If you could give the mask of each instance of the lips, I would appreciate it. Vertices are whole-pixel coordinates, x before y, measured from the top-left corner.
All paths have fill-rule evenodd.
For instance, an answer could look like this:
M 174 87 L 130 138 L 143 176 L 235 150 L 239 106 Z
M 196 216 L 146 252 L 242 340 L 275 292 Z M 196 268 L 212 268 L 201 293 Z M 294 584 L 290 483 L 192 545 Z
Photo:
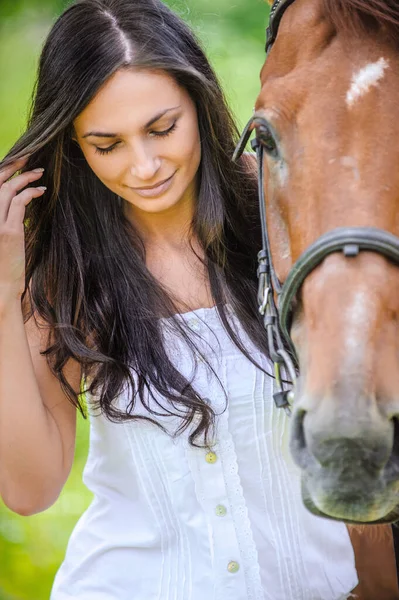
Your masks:
M 152 186 L 143 187 L 139 188 L 131 188 L 135 193 L 143 197 L 156 197 L 161 195 L 167 191 L 172 183 L 176 172 L 172 176 Z

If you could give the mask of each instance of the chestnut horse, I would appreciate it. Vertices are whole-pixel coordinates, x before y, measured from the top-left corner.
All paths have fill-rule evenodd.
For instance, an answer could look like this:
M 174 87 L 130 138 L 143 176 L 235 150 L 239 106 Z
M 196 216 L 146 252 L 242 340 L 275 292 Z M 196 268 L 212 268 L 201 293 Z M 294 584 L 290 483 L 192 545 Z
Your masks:
M 267 226 L 260 261 L 260 298 L 279 379 L 281 363 L 295 380 L 294 361 L 300 372 L 293 391 L 291 452 L 302 473 L 303 500 L 311 513 L 351 523 L 387 524 L 399 519 L 399 147 L 399 0 L 277 0 L 273 5 L 266 60 L 261 73 L 261 92 L 237 153 L 242 150 L 252 130 L 256 130 L 261 183 L 261 215 Z M 351 531 L 359 568 L 374 578 L 362 597 L 378 600 L 398 598 L 392 537 L 389 525 L 382 525 L 381 551 L 370 561 L 370 553 L 362 554 L 372 538 L 364 534 L 370 527 Z M 281 380 L 275 402 L 286 407 L 288 395 Z

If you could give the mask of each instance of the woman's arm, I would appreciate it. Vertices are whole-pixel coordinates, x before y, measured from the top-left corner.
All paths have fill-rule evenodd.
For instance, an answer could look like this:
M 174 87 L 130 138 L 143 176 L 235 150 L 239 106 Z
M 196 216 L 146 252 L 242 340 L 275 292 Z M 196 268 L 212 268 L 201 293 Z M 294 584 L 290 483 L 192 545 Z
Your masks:
M 44 510 L 56 501 L 68 477 L 73 462 L 76 428 L 76 410 L 66 397 L 57 378 L 52 373 L 45 358 L 39 353 L 46 349 L 47 331 L 38 327 L 33 317 L 24 325 L 20 302 L 4 307 L 0 306 L 0 493 L 6 505 L 13 511 L 23 515 L 30 515 Z M 79 364 L 70 363 L 67 367 L 66 376 L 75 390 L 79 391 L 81 371 Z
M 0 495 L 11 510 L 26 515 L 44 510 L 56 500 L 68 476 L 73 459 L 76 423 L 76 410 L 66 397 L 57 378 L 52 373 L 45 358 L 39 353 L 47 347 L 48 330 L 38 327 L 33 317 L 24 325 L 21 299 L 25 284 L 25 269 L 24 226 L 25 208 L 33 199 L 41 196 L 47 188 L 30 186 L 40 180 L 44 169 L 40 168 L 17 175 L 27 161 L 23 158 L 14 164 L 0 170 Z M 80 366 L 71 363 L 66 374 L 74 389 L 78 392 L 80 383 Z

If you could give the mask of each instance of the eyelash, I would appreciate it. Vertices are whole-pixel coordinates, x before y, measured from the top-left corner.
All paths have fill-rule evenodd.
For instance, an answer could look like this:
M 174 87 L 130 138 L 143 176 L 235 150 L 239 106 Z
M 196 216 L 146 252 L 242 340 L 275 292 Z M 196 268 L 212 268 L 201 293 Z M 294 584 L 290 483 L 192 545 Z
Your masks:
M 152 135 L 156 137 L 166 138 L 167 137 L 171 134 L 173 133 L 177 126 L 177 122 L 175 122 L 170 128 L 164 131 L 160 132 L 152 132 Z M 107 148 L 100 148 L 96 147 L 95 152 L 102 155 L 110 154 L 117 146 L 118 142 L 113 145 Z

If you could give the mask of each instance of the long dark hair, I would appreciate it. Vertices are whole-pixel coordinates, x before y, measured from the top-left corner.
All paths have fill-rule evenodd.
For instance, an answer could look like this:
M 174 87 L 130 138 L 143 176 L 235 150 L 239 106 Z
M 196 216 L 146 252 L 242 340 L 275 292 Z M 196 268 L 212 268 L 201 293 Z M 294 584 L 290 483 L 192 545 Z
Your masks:
M 71 5 L 56 22 L 47 39 L 41 55 L 35 93 L 27 130 L 0 165 L 4 166 L 24 155 L 31 155 L 24 171 L 40 165 L 46 168 L 41 183 L 47 187 L 46 195 L 30 202 L 26 215 L 26 286 L 23 299 L 28 298 L 31 312 L 50 326 L 49 346 L 46 352 L 48 363 L 72 402 L 84 412 L 81 401 L 64 376 L 63 368 L 71 357 L 81 364 L 94 405 L 112 421 L 146 418 L 158 425 L 157 418 L 160 414 L 181 417 L 178 434 L 192 425 L 189 438 L 192 445 L 206 443 L 216 418 L 208 400 L 199 396 L 191 384 L 173 366 L 164 347 L 160 316 L 169 316 L 179 329 L 175 304 L 146 268 L 144 246 L 135 228 L 126 218 L 116 196 L 95 176 L 72 137 L 72 123 L 113 73 L 122 68 L 139 67 L 161 70 L 172 76 L 190 95 L 197 107 L 202 149 L 202 157 L 199 174 L 199 195 L 191 232 L 202 244 L 213 297 L 221 318 L 232 339 L 247 356 L 226 315 L 225 302 L 229 303 L 249 336 L 261 350 L 268 351 L 256 304 L 256 254 L 260 246 L 256 199 L 256 177 L 248 159 L 237 165 L 231 163 L 237 132 L 216 77 L 198 42 L 183 21 L 159 0 L 81 0 Z M 114 401 L 128 385 L 131 395 L 127 410 L 120 410 Z M 133 411 L 138 397 L 148 410 L 148 417 L 139 416 Z M 162 405 L 151 390 L 158 392 L 166 401 Z M 200 418 L 194 426 L 193 419 L 198 414 Z

